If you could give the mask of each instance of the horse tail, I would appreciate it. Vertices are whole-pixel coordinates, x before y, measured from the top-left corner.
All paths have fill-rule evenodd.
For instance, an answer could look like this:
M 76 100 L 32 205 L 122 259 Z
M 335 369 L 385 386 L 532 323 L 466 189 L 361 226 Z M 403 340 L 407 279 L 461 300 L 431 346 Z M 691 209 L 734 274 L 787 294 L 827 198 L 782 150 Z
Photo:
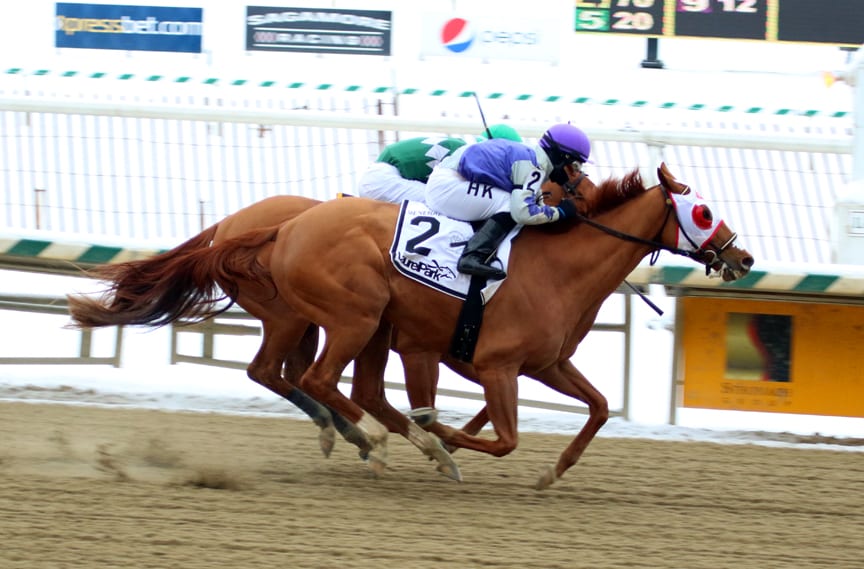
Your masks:
M 215 305 L 226 297 L 216 280 L 217 273 L 209 260 L 212 255 L 211 244 L 218 228 L 216 224 L 171 250 L 146 259 L 120 263 L 102 265 L 88 271 L 87 276 L 106 282 L 109 286 L 98 299 L 80 295 L 67 295 L 72 328 L 91 328 L 118 325 L 146 325 L 154 327 L 163 326 L 183 318 L 192 321 L 203 321 L 230 308 L 234 300 L 222 309 Z
M 262 265 L 257 256 L 266 244 L 275 242 L 280 226 L 275 225 L 267 227 L 254 229 L 211 247 L 211 255 L 207 260 L 206 273 L 214 278 L 230 298 L 236 299 L 239 292 L 239 286 L 238 281 L 252 281 L 270 287 L 274 298 L 278 293 L 268 268 Z

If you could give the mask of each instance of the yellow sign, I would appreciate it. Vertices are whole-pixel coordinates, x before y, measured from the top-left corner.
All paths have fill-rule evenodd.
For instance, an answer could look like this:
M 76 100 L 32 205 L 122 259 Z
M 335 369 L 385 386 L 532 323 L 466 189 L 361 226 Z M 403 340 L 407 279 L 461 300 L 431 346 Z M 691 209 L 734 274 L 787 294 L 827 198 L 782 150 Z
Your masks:
M 684 387 L 684 407 L 859 417 L 864 417 L 864 307 L 796 302 L 694 297 L 679 298 L 682 322 L 679 368 Z

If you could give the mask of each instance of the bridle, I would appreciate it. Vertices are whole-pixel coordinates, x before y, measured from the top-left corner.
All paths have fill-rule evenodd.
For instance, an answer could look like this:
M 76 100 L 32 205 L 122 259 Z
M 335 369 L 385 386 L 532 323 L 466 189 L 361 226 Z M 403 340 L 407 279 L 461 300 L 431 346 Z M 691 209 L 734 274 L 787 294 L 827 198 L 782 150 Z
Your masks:
M 562 186 L 566 195 L 574 198 L 575 199 L 580 199 L 582 195 L 578 193 L 577 189 L 581 182 L 589 176 L 580 170 L 578 176 L 574 182 L 567 181 Z
M 662 225 L 656 237 L 652 239 L 645 239 L 641 237 L 625 233 L 597 222 L 583 214 L 576 212 L 576 217 L 579 221 L 619 239 L 642 244 L 653 248 L 648 263 L 653 266 L 657 262 L 660 252 L 664 250 L 674 254 L 686 257 L 706 266 L 706 275 L 710 275 L 713 266 L 719 263 L 727 264 L 722 258 L 723 253 L 732 246 L 737 238 L 737 233 L 733 232 L 731 237 L 719 247 L 708 241 L 702 245 L 697 245 L 693 239 L 688 235 L 680 221 L 674 202 L 667 188 L 661 185 L 660 189 L 663 193 L 666 212 Z M 667 245 L 659 241 L 660 237 L 673 214 L 681 232 L 694 250 L 684 249 Z M 690 187 L 685 185 L 679 194 L 684 195 L 691 193 Z M 568 193 L 575 192 L 575 188 L 570 189 L 564 188 Z M 576 182 L 577 186 L 584 175 L 580 175 Z

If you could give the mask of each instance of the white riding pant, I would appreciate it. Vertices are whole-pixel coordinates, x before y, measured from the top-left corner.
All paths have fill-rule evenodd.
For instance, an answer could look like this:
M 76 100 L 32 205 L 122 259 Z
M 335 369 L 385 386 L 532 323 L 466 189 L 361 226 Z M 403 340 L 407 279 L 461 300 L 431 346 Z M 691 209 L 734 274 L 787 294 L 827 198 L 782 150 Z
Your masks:
M 385 162 L 374 162 L 361 177 L 358 186 L 358 192 L 360 196 L 381 201 L 400 204 L 405 200 L 410 200 L 423 202 L 425 197 L 425 184 L 419 181 L 402 178 L 395 166 Z
M 469 182 L 454 169 L 438 165 L 433 171 L 426 185 L 425 203 L 432 209 L 449 217 L 465 221 L 484 220 L 499 212 L 509 212 L 511 196 L 509 192 L 494 186 Z

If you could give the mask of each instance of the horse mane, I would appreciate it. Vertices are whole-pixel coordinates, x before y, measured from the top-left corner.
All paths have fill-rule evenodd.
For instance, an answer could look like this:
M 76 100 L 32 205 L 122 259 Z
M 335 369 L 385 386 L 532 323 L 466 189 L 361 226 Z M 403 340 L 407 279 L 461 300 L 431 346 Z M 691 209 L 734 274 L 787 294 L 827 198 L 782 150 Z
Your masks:
M 645 191 L 641 176 L 638 169 L 634 169 L 622 178 L 608 178 L 593 186 L 593 192 L 581 194 L 577 199 L 583 203 L 578 209 L 586 217 L 594 217 L 610 210 L 639 195 Z M 577 217 L 556 223 L 533 225 L 525 228 L 531 230 L 554 235 L 566 232 L 579 225 L 581 220 Z M 574 199 L 565 195 L 564 199 Z
M 592 216 L 600 214 L 611 210 L 629 200 L 643 193 L 646 189 L 644 186 L 639 169 L 634 169 L 622 178 L 608 178 L 602 181 L 598 186 L 599 191 L 597 199 L 593 206 Z

